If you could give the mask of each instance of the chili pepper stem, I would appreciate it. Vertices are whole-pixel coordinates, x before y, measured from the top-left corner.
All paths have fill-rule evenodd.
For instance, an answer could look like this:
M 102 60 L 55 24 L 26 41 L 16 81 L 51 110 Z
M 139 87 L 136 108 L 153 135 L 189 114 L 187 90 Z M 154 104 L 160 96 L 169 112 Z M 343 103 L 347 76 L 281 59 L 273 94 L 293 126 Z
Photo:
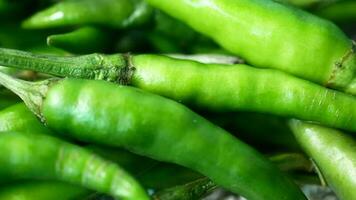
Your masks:
M 58 79 L 50 79 L 38 82 L 30 82 L 14 78 L 4 73 L 0 73 L 0 84 L 7 88 L 19 96 L 33 113 L 37 115 L 40 118 L 43 123 L 44 119 L 41 115 L 41 107 L 46 94 L 49 88 L 53 83 L 58 81 Z
M 49 74 L 62 77 L 63 76 L 78 78 L 89 79 L 104 80 L 112 82 L 121 82 L 130 78 L 132 70 L 128 70 L 130 63 L 130 56 L 125 54 L 121 54 L 105 55 L 96 53 L 80 56 L 56 56 L 38 55 L 22 51 L 0 48 L 0 65 L 17 68 L 19 69 L 30 70 Z

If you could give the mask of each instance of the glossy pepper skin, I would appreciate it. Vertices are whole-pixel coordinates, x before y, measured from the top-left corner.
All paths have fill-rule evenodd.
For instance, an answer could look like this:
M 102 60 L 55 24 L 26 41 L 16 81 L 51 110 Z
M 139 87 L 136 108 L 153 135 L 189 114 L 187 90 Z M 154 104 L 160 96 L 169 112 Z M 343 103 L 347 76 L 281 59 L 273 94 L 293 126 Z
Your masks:
M 109 194 L 116 198 L 127 199 L 148 199 L 146 193 L 134 179 L 117 165 L 105 160 L 86 150 L 79 147 L 60 140 L 50 136 L 37 134 L 12 132 L 4 132 L 0 134 L 0 146 L 1 150 L 0 163 L 1 165 L 0 176 L 6 180 L 6 177 L 10 178 L 14 177 L 19 178 L 36 178 L 60 180 L 71 183 L 83 186 L 90 189 Z
M 330 22 L 293 7 L 283 5 L 274 1 L 264 0 L 178 0 L 173 2 L 169 0 L 146 0 L 153 6 L 162 10 L 189 25 L 199 32 L 211 37 L 223 47 L 241 57 L 254 66 L 262 67 L 275 68 L 323 85 L 343 90 L 356 95 L 356 81 L 355 77 L 356 65 L 356 59 L 351 40 L 336 26 Z
M 152 10 L 146 3 L 145 1 L 139 0 L 99 0 L 101 1 L 93 0 L 65 0 L 67 1 L 62 1 L 46 9 L 35 14 L 23 22 L 23 28 L 35 29 L 82 25 L 99 25 L 119 29 L 144 23 L 150 18 Z
M 50 131 L 38 121 L 38 120 L 30 111 L 24 104 L 17 104 L 0 111 L 0 132 L 12 132 L 31 133 L 50 134 Z
M 189 182 L 202 177 L 203 176 L 198 173 L 180 166 L 167 163 L 163 163 L 131 153 L 122 149 L 91 145 L 84 145 L 84 148 L 106 159 L 116 163 L 122 167 L 131 174 L 135 176 L 144 187 L 155 189 L 161 189 Z M 0 111 L 0 132 L 5 132 L 14 131 L 24 133 L 24 134 L 34 132 L 41 134 L 52 134 L 54 133 L 44 126 L 23 103 L 6 108 L 6 109 Z
M 6 49 L 0 49 L 0 65 L 32 70 L 59 76 L 63 76 L 79 78 L 104 80 L 121 84 L 128 84 L 150 92 L 155 93 L 198 108 L 212 111 L 221 112 L 252 111 L 319 122 L 322 124 L 351 131 L 356 131 L 356 98 L 352 96 L 334 90 L 328 89 L 308 81 L 300 79 L 280 71 L 271 69 L 260 69 L 241 64 L 232 65 L 212 64 L 205 64 L 189 60 L 175 59 L 164 56 L 154 55 L 139 55 L 135 56 L 115 54 L 111 55 L 95 54 L 67 57 L 37 55 L 21 51 Z
M 293 131 L 299 143 L 306 152 L 314 161 L 321 172 L 322 176 L 326 179 L 327 183 L 331 186 L 340 199 L 345 200 L 350 200 L 356 198 L 356 192 L 354 189 L 356 185 L 355 179 L 356 175 L 356 143 L 354 139 L 337 130 L 313 124 L 303 122 L 296 120 L 291 120 L 289 124 Z
M 59 133 L 69 133 L 72 137 L 88 142 L 104 144 L 117 147 L 123 147 L 133 152 L 151 157 L 157 160 L 175 163 L 195 170 L 209 177 L 217 183 L 252 200 L 267 199 L 306 199 L 301 191 L 272 164 L 259 153 L 220 128 L 214 125 L 177 102 L 127 86 L 121 86 L 103 81 L 95 81 L 76 79 L 66 79 L 53 82 L 49 80 L 35 83 L 26 82 L 14 79 L 1 73 L 1 84 L 5 85 L 21 96 L 26 103 L 50 128 L 55 130 Z M 41 97 L 45 98 L 37 102 Z M 86 130 L 84 134 L 81 130 Z M 270 187 L 271 183 L 275 187 Z

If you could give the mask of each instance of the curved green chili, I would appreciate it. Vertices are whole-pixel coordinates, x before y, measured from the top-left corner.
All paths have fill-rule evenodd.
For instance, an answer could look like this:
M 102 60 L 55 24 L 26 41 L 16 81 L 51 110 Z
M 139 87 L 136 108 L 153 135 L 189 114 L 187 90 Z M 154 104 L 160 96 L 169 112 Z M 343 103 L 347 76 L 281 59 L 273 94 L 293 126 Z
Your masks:
M 112 34 L 107 30 L 102 29 L 97 27 L 85 26 L 71 32 L 62 34 L 51 35 L 47 37 L 47 45 L 51 46 L 66 50 L 66 51 L 74 53 L 92 53 L 97 51 L 101 52 L 105 52 L 110 49 L 110 45 L 112 38 Z
M 91 79 L 99 79 L 122 84 L 127 84 L 191 105 L 204 109 L 221 112 L 248 111 L 267 113 L 287 117 L 294 117 L 300 119 L 320 122 L 325 125 L 352 131 L 356 131 L 356 97 L 335 91 L 272 69 L 259 69 L 243 65 L 230 65 L 204 64 L 187 60 L 176 59 L 155 55 L 143 55 L 133 56 L 116 54 L 110 55 L 92 54 L 75 57 L 65 57 L 36 55 L 21 51 L 6 49 L 0 49 L 0 65 L 38 71 L 55 75 Z
M 84 141 L 125 148 L 136 153 L 145 155 L 158 160 L 176 163 L 195 170 L 207 176 L 217 183 L 252 200 L 265 199 L 306 199 L 300 191 L 291 181 L 278 171 L 274 165 L 252 148 L 232 136 L 228 133 L 178 103 L 153 94 L 147 93 L 141 90 L 124 86 L 120 86 L 102 81 L 95 81 L 75 79 L 67 79 L 56 81 L 47 80 L 42 82 L 32 83 L 13 79 L 5 74 L 1 74 L 1 83 L 12 89 L 23 98 L 27 105 L 50 127 L 60 133 L 67 133 L 71 136 Z M 106 96 L 105 100 L 100 97 Z M 86 133 L 81 132 L 86 129 Z M 270 187 L 271 183 L 275 187 Z
M 333 21 L 340 22 L 355 22 L 356 20 L 356 2 L 351 0 L 352 1 L 341 1 L 321 8 L 316 10 L 315 13 L 316 14 L 324 18 L 326 18 Z
M 50 134 L 51 132 L 38 121 L 38 120 L 30 111 L 24 104 L 17 104 L 0 111 L 0 132 L 14 132 L 29 133 L 33 133 Z
M 64 181 L 109 194 L 116 198 L 127 199 L 148 199 L 145 192 L 134 179 L 117 165 L 101 158 L 90 152 L 79 147 L 60 140 L 53 137 L 44 135 L 27 133 L 26 134 L 14 132 L 4 132 L 0 134 L 0 148 L 2 153 L 0 156 L 0 165 L 1 163 L 0 175 L 3 180 L 14 178 L 31 178 L 52 179 Z
M 201 177 L 202 175 L 183 167 L 167 163 L 163 163 L 122 150 L 117 148 L 113 149 L 105 147 L 90 145 L 84 145 L 84 148 L 97 154 L 106 159 L 117 163 L 130 173 L 134 175 L 140 182 L 140 183 L 146 187 L 154 189 L 160 189 L 170 187 L 194 180 Z M 0 132 L 5 132 L 14 131 L 23 133 L 34 132 L 41 134 L 53 134 L 50 130 L 40 123 L 40 122 L 24 104 L 17 104 L 0 111 Z
M 78 200 L 83 198 L 91 193 L 90 191 L 81 187 L 76 186 L 65 183 L 60 182 L 40 181 L 28 181 L 24 182 L 13 183 L 6 185 L 2 185 L 0 188 L 0 200 L 60 200 Z
M 159 191 L 153 195 L 153 199 L 158 200 L 187 200 L 200 199 L 207 195 L 218 187 L 217 185 L 207 178 L 201 178 L 191 182 L 181 185 Z M 269 159 L 274 163 L 281 169 L 284 171 L 295 171 L 302 170 L 311 171 L 312 167 L 312 163 L 304 156 L 300 154 L 287 153 L 285 154 L 281 154 L 270 156 L 269 155 Z
M 356 192 L 354 189 L 356 185 L 355 179 L 356 175 L 356 143 L 354 139 L 337 130 L 332 129 L 313 124 L 305 123 L 297 120 L 293 120 L 289 123 L 298 141 L 302 147 L 314 161 L 321 172 L 322 176 L 326 178 L 327 183 L 331 186 L 340 198 L 346 200 L 352 199 L 356 197 Z
M 343 90 L 356 95 L 356 59 L 353 45 L 350 39 L 336 26 L 330 22 L 293 7 L 285 6 L 279 3 L 267 0 L 201 0 L 197 1 L 185 0 L 146 0 L 152 5 L 185 22 L 196 30 L 211 37 L 222 46 L 228 50 L 240 56 L 248 62 L 255 66 L 261 67 L 276 68 L 314 82 L 331 87 Z
M 128 26 L 136 25 L 144 23 L 150 18 L 152 10 L 146 3 L 145 1 L 139 0 L 99 0 L 101 1 L 93 0 L 68 0 L 59 2 L 51 7 L 37 13 L 23 22 L 23 27 L 32 29 L 56 27 L 82 25 L 97 25 L 106 26 L 114 28 L 124 28 Z

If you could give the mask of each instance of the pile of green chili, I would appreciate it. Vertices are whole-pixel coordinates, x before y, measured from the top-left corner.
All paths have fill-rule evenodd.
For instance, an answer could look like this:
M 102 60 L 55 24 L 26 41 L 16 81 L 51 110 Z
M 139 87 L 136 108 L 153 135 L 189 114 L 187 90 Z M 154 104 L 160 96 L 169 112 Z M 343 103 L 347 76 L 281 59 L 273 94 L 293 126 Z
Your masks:
M 207 198 L 224 199 L 223 194 L 230 194 L 252 200 L 317 200 L 304 188 L 317 187 L 331 190 L 335 199 L 356 200 L 356 120 L 356 43 L 351 39 L 356 39 L 356 2 L 352 0 L 114 0 L 0 0 L 0 102 L 0 200 L 97 200 L 112 199 L 135 200 L 194 200 Z

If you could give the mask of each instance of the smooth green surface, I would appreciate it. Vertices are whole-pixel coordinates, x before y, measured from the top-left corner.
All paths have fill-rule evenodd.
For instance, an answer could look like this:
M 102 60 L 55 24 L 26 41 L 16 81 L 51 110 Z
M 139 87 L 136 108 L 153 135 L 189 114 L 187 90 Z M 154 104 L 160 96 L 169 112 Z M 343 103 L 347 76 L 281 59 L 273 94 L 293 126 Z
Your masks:
M 45 128 L 30 110 L 23 104 L 17 104 L 0 111 L 0 132 L 6 132 L 10 131 L 26 133 L 39 133 L 48 134 L 51 132 L 46 128 Z
M 59 34 L 47 36 L 47 45 L 51 46 L 66 50 L 66 51 L 74 53 L 85 53 L 104 52 L 109 49 L 111 41 L 112 34 L 107 30 L 101 28 L 88 26 L 85 26 L 68 33 Z
M 94 152 L 102 157 L 118 164 L 137 178 L 141 184 L 148 188 L 161 189 L 185 183 L 201 177 L 201 175 L 189 169 L 176 165 L 166 163 L 162 163 L 154 160 L 131 153 L 122 149 L 90 145 L 85 145 L 84 148 L 90 151 Z M 54 134 L 46 128 L 45 128 L 30 110 L 23 104 L 18 104 L 0 111 L 0 132 L 17 131 L 22 133 L 35 132 L 41 134 Z
M 273 114 L 285 117 L 295 117 L 301 119 L 315 121 L 327 125 L 352 131 L 356 131 L 356 97 L 322 87 L 311 82 L 300 79 L 279 71 L 271 69 L 259 69 L 240 64 L 238 65 L 222 65 L 212 64 L 208 65 L 190 61 L 173 59 L 161 56 L 149 55 L 141 55 L 133 57 L 133 64 L 135 68 L 131 84 L 144 90 L 164 96 L 186 104 L 193 105 L 201 109 L 204 109 L 221 112 L 244 111 L 250 111 Z
M 116 198 L 127 199 L 148 199 L 146 193 L 134 179 L 116 164 L 105 160 L 98 156 L 80 147 L 73 145 L 50 136 L 27 133 L 26 134 L 14 132 L 4 132 L 0 134 L 0 146 L 1 150 L 0 163 L 1 167 L 0 174 L 1 177 L 16 178 L 30 178 L 59 180 L 78 185 L 97 191 L 109 194 Z
M 40 11 L 23 22 L 23 28 L 34 29 L 57 27 L 73 26 L 78 25 L 97 25 L 106 26 L 114 28 L 121 28 L 145 22 L 150 17 L 151 10 L 145 3 L 144 1 L 138 0 L 68 0 L 59 2 L 44 10 Z
M 177 0 L 173 1 L 169 0 L 146 0 L 153 6 L 186 23 L 196 30 L 212 38 L 223 47 L 241 57 L 254 66 L 271 68 L 275 68 L 315 82 L 321 84 L 337 88 L 345 89 L 355 77 L 356 59 L 354 55 L 349 57 L 349 62 L 342 62 L 343 58 L 352 47 L 351 40 L 336 26 L 330 22 L 293 7 L 267 0 Z M 337 63 L 342 63 L 342 66 L 338 66 Z
M 77 186 L 71 185 L 67 183 L 46 181 L 26 181 L 24 182 L 12 183 L 8 185 L 2 185 L 0 188 L 0 200 L 78 200 L 83 199 L 84 196 L 89 195 L 90 191 Z
M 354 139 L 342 132 L 334 129 L 324 127 L 317 125 L 302 122 L 295 120 L 290 121 L 290 125 L 298 141 L 302 147 L 315 162 L 322 175 L 337 194 L 340 199 L 345 200 L 350 200 L 356 198 L 356 191 L 354 190 L 356 187 L 356 143 Z
M 209 177 L 215 182 L 232 191 L 240 194 L 252 200 L 265 199 L 306 199 L 300 191 L 294 184 L 277 170 L 269 161 L 256 151 L 238 140 L 223 130 L 217 127 L 178 103 L 131 87 L 120 86 L 102 81 L 95 81 L 72 79 L 65 79 L 52 86 L 48 92 L 42 106 L 42 112 L 48 126 L 62 133 L 67 133 L 74 137 L 84 141 L 126 148 L 136 153 L 145 155 L 158 160 L 176 163 L 193 169 Z M 105 100 L 99 98 L 105 96 Z

